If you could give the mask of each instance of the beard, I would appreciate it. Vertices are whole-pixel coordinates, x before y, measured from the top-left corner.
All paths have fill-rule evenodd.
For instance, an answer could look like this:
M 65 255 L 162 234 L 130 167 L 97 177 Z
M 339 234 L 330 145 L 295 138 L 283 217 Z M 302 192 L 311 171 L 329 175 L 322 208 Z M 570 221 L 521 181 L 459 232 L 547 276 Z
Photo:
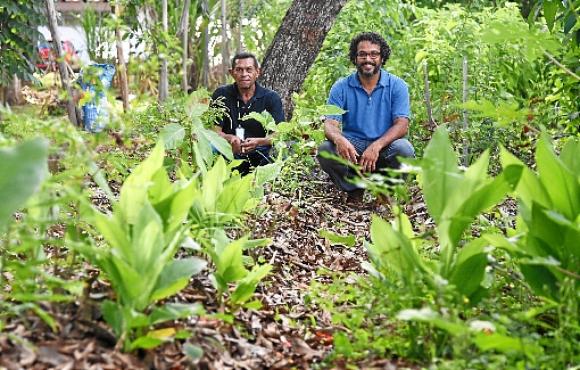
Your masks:
M 357 64 L 357 69 L 360 74 L 365 77 L 371 77 L 376 74 L 380 71 L 380 66 L 378 63 L 368 62 L 365 62 Z M 370 65 L 374 67 L 372 70 L 365 70 L 363 67 L 367 66 L 365 65 Z

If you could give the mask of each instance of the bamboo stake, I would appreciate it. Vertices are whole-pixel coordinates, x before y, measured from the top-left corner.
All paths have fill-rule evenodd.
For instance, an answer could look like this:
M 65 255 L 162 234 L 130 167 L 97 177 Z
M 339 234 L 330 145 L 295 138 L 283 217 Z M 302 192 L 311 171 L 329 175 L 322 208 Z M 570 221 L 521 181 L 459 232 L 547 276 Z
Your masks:
M 46 4 L 49 27 L 53 42 L 53 47 L 55 47 L 62 84 L 67 93 L 67 109 L 69 120 L 76 126 L 78 123 L 76 115 L 75 106 L 73 99 L 72 89 L 70 85 L 68 72 L 64 58 L 64 54 L 59 33 L 58 30 L 57 15 L 53 0 L 46 0 Z
M 182 88 L 183 92 L 187 94 L 188 90 L 188 49 L 189 41 L 188 37 L 189 29 L 189 18 L 190 0 L 185 0 L 184 6 L 181 19 L 182 50 Z
M 121 29 L 118 23 L 115 27 L 116 42 L 117 58 L 117 70 L 119 78 L 120 83 L 120 87 L 123 104 L 123 109 L 126 113 L 129 107 L 128 94 L 128 84 L 127 77 L 126 64 L 124 59 L 124 55 L 123 51 Z M 121 6 L 115 3 L 114 10 L 117 21 L 121 18 Z
M 207 23 L 204 28 L 203 35 L 203 54 L 202 69 L 201 82 L 202 86 L 209 88 L 209 15 L 209 9 L 208 0 L 202 0 L 202 10 L 204 15 L 207 19 Z
M 160 103 L 164 102 L 167 99 L 169 87 L 168 86 L 168 65 L 167 60 L 165 55 L 161 59 L 162 63 L 161 64 L 160 76 L 159 87 L 159 95 L 158 99 Z M 168 9 L 167 0 L 162 0 L 162 29 L 164 33 L 168 33 Z
M 466 104 L 468 97 L 468 61 L 466 55 L 463 58 L 463 103 Z M 468 164 L 469 149 L 467 138 L 464 136 L 463 143 L 463 164 L 466 168 Z M 466 135 L 468 127 L 468 120 L 467 109 L 463 108 L 463 129 L 464 135 Z
M 430 86 L 427 61 L 424 61 L 423 65 L 424 79 L 424 90 L 426 109 L 430 128 L 432 129 L 437 126 L 433 118 L 431 100 L 430 90 Z

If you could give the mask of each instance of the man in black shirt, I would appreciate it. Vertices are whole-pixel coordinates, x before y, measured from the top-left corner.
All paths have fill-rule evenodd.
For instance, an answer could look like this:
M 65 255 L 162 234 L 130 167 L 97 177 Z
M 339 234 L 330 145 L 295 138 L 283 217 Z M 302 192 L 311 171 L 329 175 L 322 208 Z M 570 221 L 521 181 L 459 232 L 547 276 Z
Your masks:
M 252 167 L 264 165 L 270 162 L 269 154 L 272 142 L 265 128 L 255 119 L 242 120 L 243 117 L 251 112 L 269 112 L 277 124 L 285 119 L 280 97 L 276 92 L 260 86 L 256 81 L 260 73 L 259 65 L 255 55 L 248 53 L 237 53 L 232 60 L 232 65 L 229 71 L 235 82 L 230 85 L 221 86 L 212 94 L 212 100 L 222 98 L 226 108 L 226 113 L 218 123 L 217 132 L 231 144 L 235 159 L 245 159 L 244 163 L 237 168 L 241 174 L 247 174 Z

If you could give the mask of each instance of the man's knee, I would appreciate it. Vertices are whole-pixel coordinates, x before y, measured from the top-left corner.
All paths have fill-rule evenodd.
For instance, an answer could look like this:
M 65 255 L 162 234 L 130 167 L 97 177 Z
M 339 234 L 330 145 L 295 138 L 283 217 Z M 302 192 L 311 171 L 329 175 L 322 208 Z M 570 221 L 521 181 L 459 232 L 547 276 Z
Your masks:
M 415 152 L 413 147 L 411 143 L 406 139 L 397 139 L 390 145 L 389 152 L 389 156 L 402 157 L 410 158 L 415 157 Z
M 336 154 L 336 149 L 334 144 L 330 141 L 326 140 L 318 147 L 317 158 L 320 162 L 321 161 L 329 160 L 329 158 L 325 158 L 321 153 Z

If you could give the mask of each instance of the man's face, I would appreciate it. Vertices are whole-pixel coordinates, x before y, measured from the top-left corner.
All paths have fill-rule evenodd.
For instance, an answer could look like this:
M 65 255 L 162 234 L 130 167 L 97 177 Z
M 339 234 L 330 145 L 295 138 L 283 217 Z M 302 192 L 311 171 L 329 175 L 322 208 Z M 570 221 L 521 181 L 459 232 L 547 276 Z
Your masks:
M 380 46 L 369 41 L 360 41 L 357 47 L 356 66 L 358 71 L 362 76 L 367 77 L 371 77 L 379 72 L 382 64 L 382 60 L 380 50 Z
M 255 67 L 253 58 L 237 59 L 234 68 L 229 70 L 231 75 L 234 79 L 239 89 L 243 90 L 251 88 L 255 83 L 260 73 L 260 69 Z

